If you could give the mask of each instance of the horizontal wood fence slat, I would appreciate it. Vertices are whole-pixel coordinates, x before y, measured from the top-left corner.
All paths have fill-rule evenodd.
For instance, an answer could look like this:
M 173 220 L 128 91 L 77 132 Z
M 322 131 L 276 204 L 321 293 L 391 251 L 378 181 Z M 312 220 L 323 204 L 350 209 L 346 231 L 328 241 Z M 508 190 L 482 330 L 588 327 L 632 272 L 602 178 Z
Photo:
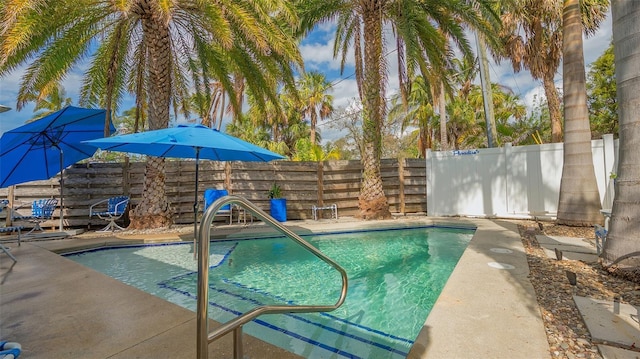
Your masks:
M 275 181 L 281 187 L 283 195 L 287 200 L 287 219 L 312 219 L 311 206 L 321 204 L 337 204 L 339 216 L 354 216 L 358 214 L 358 198 L 361 184 L 362 166 L 360 161 L 340 160 L 321 162 L 296 162 L 282 161 L 267 163 L 243 162 L 231 162 L 227 165 L 223 162 L 201 161 L 199 168 L 198 198 L 200 215 L 203 209 L 203 193 L 206 188 L 226 188 L 232 194 L 246 197 L 268 213 L 269 207 L 267 193 Z M 115 163 L 98 163 L 90 162 L 71 166 L 65 170 L 64 183 L 64 214 L 65 226 L 71 227 L 104 226 L 105 222 L 96 218 L 89 219 L 89 207 L 97 201 L 118 195 L 130 195 L 132 206 L 136 206 L 141 197 L 145 170 L 145 162 Z M 401 213 L 426 212 L 426 162 L 421 159 L 383 159 L 380 164 L 384 190 L 392 212 Z M 165 168 L 166 182 L 166 193 L 175 213 L 174 221 L 178 224 L 193 223 L 193 204 L 195 192 L 195 162 L 191 160 L 167 160 Z M 38 198 L 60 198 L 60 175 L 51 179 L 15 185 L 13 208 L 23 205 L 17 211 L 23 214 L 30 214 L 30 203 Z M 54 214 L 53 220 L 43 223 L 44 228 L 57 226 L 59 222 L 59 207 Z M 8 188 L 1 188 L 0 198 L 8 198 Z M 7 210 L 0 213 L 0 220 L 5 220 Z M 230 175 L 226 175 L 225 166 L 230 166 Z

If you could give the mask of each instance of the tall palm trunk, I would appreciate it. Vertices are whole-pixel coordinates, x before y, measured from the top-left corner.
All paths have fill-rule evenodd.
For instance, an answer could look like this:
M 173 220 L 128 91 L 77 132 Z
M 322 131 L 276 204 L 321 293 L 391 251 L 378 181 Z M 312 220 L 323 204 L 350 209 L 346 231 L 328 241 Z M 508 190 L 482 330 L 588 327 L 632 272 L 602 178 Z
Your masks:
M 497 131 L 495 117 L 492 87 L 490 77 L 488 61 L 486 53 L 486 44 L 483 35 L 476 32 L 476 38 L 478 50 L 479 68 L 481 83 L 486 129 L 487 139 L 487 146 L 490 148 L 499 146 L 498 143 Z
M 586 83 L 584 67 L 580 5 L 580 0 L 565 0 L 563 15 L 563 52 L 564 56 L 563 73 L 565 126 L 564 159 L 557 219 L 558 223 L 570 225 L 591 225 L 602 222 L 600 198 L 594 171 L 591 144 L 591 137 L 588 114 L 586 94 Z
M 443 151 L 448 149 L 447 128 L 446 99 L 444 85 L 443 83 L 440 83 L 439 90 L 439 98 L 438 102 L 440 118 L 440 134 L 441 150 Z
M 382 20 L 378 1 L 367 1 L 362 5 L 366 8 L 363 12 L 364 53 L 363 112 L 363 152 L 362 156 L 363 174 L 359 202 L 360 218 L 369 219 L 390 218 L 390 214 L 388 202 L 383 190 L 380 168 L 380 161 L 382 141 L 381 136 L 382 123 L 385 113 L 383 77 L 384 73 L 382 61 L 383 38 L 382 33 Z
M 220 96 L 221 105 L 221 109 L 219 113 L 219 116 L 216 129 L 219 131 L 221 130 L 222 124 L 224 118 L 225 110 L 225 102 L 226 97 L 224 92 L 222 92 Z
M 244 97 L 245 79 L 241 74 L 237 73 L 234 76 L 234 83 L 233 87 L 235 91 L 236 101 L 238 111 L 233 110 L 232 123 L 236 124 L 242 112 L 243 101 Z
M 148 94 L 149 98 L 149 130 L 168 128 L 169 114 L 171 79 L 171 63 L 167 54 L 171 54 L 170 45 L 169 29 L 166 23 L 158 16 L 159 12 L 149 0 L 142 0 L 138 4 L 141 17 L 144 35 L 147 40 L 147 46 L 149 62 Z M 130 215 L 131 223 L 129 229 L 142 228 L 167 227 L 172 224 L 172 213 L 167 198 L 165 188 L 165 159 L 149 156 L 146 163 L 142 199 Z
M 618 169 L 615 194 L 610 225 L 610 229 L 604 249 L 603 258 L 605 265 L 616 265 L 610 269 L 623 273 L 629 273 L 632 277 L 635 270 L 635 280 L 640 280 L 640 157 L 638 153 L 638 144 L 640 140 L 640 117 L 638 116 L 640 100 L 640 73 L 637 69 L 640 62 L 640 28 L 637 24 L 637 20 L 640 16 L 640 1 L 631 1 L 613 0 L 612 4 L 613 38 L 620 128 Z
M 107 137 L 111 135 L 110 130 L 110 125 L 112 117 L 112 113 L 113 95 L 115 84 L 116 79 L 117 69 L 119 65 L 118 60 L 119 55 L 118 50 L 120 49 L 116 47 L 113 52 L 110 60 L 106 78 L 107 82 L 105 89 L 106 89 L 106 104 L 105 108 L 106 112 L 106 117 L 104 129 L 104 137 Z M 117 26 L 114 34 L 116 38 L 121 38 L 123 35 L 123 26 Z
M 317 114 L 315 110 L 312 110 L 310 114 L 311 125 L 310 126 L 310 143 L 313 145 L 317 144 L 316 143 L 316 132 L 317 118 Z
M 543 87 L 544 89 L 549 111 L 551 126 L 551 141 L 554 143 L 562 142 L 563 138 L 562 133 L 562 125 L 561 127 L 562 115 L 560 105 L 559 95 L 553 79 L 554 75 L 552 72 L 552 74 L 544 75 L 543 82 Z

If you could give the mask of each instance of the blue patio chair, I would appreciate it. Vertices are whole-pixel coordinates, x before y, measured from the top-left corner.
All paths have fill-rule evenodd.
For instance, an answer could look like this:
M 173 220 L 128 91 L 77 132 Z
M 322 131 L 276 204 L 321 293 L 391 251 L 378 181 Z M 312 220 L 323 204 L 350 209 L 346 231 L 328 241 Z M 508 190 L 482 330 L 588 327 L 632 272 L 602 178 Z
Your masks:
M 109 221 L 108 225 L 96 232 L 103 232 L 119 230 L 125 230 L 115 222 L 125 214 L 129 201 L 129 196 L 116 196 L 110 198 L 104 199 L 97 202 L 90 206 L 90 218 L 94 215 L 103 220 Z
M 219 198 L 228 195 L 228 191 L 225 189 L 206 189 L 204 193 L 204 207 L 203 211 L 206 211 L 209 206 Z M 223 206 L 216 212 L 216 216 L 227 217 L 229 218 L 229 224 L 233 223 L 232 222 L 232 210 L 231 203 Z
M 31 211 L 31 215 L 22 215 L 12 210 L 13 216 L 13 221 L 26 221 L 36 224 L 27 234 L 34 232 L 35 230 L 44 231 L 40 224 L 41 223 L 52 219 L 54 211 L 57 205 L 58 201 L 57 199 L 40 199 L 32 201 Z

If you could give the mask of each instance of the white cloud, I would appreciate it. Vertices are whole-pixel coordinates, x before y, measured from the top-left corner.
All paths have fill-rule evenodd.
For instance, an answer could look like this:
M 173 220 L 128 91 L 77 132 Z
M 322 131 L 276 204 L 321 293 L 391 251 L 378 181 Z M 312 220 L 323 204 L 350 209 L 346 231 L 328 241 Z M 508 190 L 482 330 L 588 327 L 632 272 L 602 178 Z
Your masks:
M 355 78 L 351 76 L 351 78 L 335 81 L 333 87 L 331 94 L 334 98 L 333 104 L 334 108 L 345 108 L 351 103 L 353 99 L 358 97 L 357 86 Z
M 306 70 L 326 71 L 330 70 L 335 71 L 340 71 L 340 59 L 333 59 L 333 40 L 323 44 L 319 43 L 301 45 L 300 50 L 305 63 Z M 348 56 L 349 61 L 351 61 L 346 65 L 353 66 L 352 56 Z
M 541 85 L 530 89 L 521 97 L 523 102 L 530 112 L 532 110 L 536 107 L 539 106 L 541 102 L 546 98 L 543 86 Z

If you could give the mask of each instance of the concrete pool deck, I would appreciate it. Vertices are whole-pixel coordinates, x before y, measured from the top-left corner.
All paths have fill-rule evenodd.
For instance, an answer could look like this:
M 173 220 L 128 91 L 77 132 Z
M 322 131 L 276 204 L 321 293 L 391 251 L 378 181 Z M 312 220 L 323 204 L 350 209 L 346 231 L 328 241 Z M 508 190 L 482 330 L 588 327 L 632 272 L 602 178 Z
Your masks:
M 80 265 L 57 254 L 64 252 L 113 244 L 136 243 L 152 241 L 185 241 L 194 238 L 189 234 L 160 234 L 127 236 L 87 233 L 63 240 L 10 243 L 11 253 L 19 260 L 15 264 L 5 254 L 0 254 L 0 340 L 20 342 L 24 358 L 196 358 L 196 314 Z M 458 226 L 476 226 L 477 230 L 430 314 L 410 353 L 408 358 L 550 358 L 549 348 L 534 290 L 528 279 L 527 259 L 515 224 L 508 221 L 496 220 L 419 217 L 402 217 L 394 220 L 361 222 L 351 219 L 285 222 L 288 227 L 298 233 L 423 224 L 438 224 Z M 243 340 L 245 357 L 256 358 L 299 358 L 293 354 L 246 335 Z M 232 337 L 228 336 L 209 345 L 210 358 L 232 358 Z M 268 230 L 262 223 L 248 227 L 234 226 L 217 227 L 226 235 L 262 233 Z M 211 321 L 210 329 L 218 324 Z

